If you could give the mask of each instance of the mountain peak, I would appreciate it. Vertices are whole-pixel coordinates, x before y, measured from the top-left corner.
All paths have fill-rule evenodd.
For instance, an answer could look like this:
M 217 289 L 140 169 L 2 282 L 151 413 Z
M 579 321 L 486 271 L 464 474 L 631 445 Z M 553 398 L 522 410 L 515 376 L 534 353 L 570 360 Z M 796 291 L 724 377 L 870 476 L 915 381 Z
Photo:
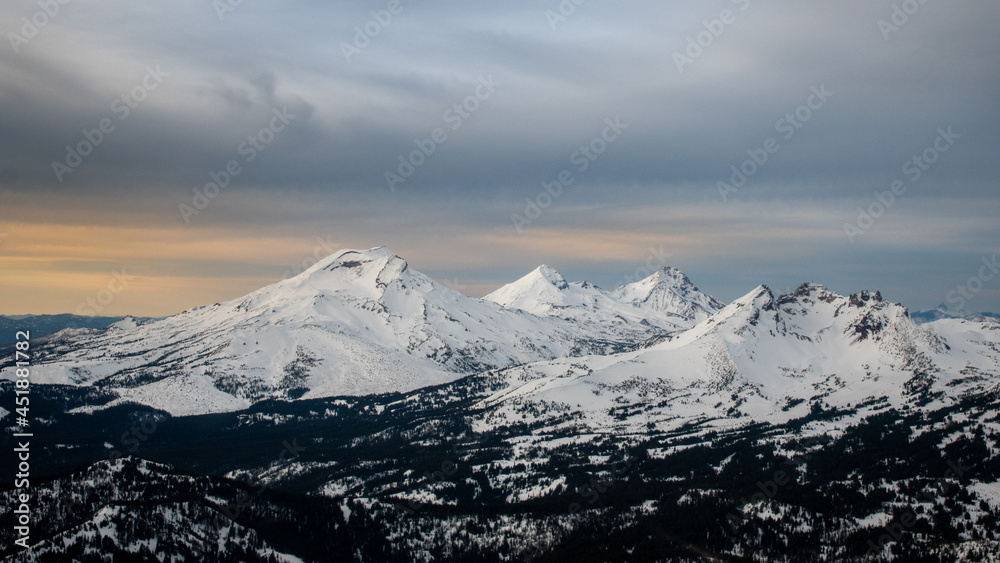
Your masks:
M 340 267 L 349 268 L 355 268 L 375 261 L 387 259 L 392 259 L 403 260 L 385 246 L 379 246 L 366 250 L 344 249 L 339 250 L 320 260 L 305 271 L 303 274 L 311 274 L 321 270 L 331 271 Z
M 484 297 L 485 300 L 494 302 L 504 307 L 524 310 L 539 313 L 539 307 L 548 304 L 562 302 L 561 292 L 569 289 L 569 285 L 561 274 L 553 268 L 543 264 L 516 281 L 502 287 Z
M 542 264 L 522 279 L 531 278 L 535 280 L 542 280 L 554 286 L 559 290 L 563 290 L 567 288 L 568 284 L 564 277 L 556 270 L 548 265 Z
M 870 302 L 875 303 L 879 303 L 883 301 L 883 299 L 880 292 L 871 293 L 866 290 L 864 290 L 857 294 L 851 294 L 849 298 L 851 306 L 862 307 Z
M 724 304 L 699 290 L 684 273 L 675 267 L 663 267 L 644 279 L 618 287 L 611 294 L 614 298 L 637 307 L 642 307 L 692 320 L 701 320 L 722 309 Z
M 378 278 L 397 277 L 408 269 L 408 263 L 385 246 L 381 246 L 364 250 L 344 249 L 330 255 L 303 272 L 302 276 L 308 277 L 313 276 L 322 271 L 327 272 L 333 272 L 356 277 L 363 277 L 372 270 L 377 270 Z
M 645 278 L 626 285 L 638 288 L 647 288 L 651 289 L 660 286 L 666 286 L 676 288 L 682 288 L 697 291 L 697 289 L 687 276 L 676 267 L 663 267 Z
M 806 282 L 801 284 L 791 293 L 781 295 L 776 298 L 777 305 L 783 305 L 788 303 L 799 302 L 813 303 L 817 301 L 830 302 L 843 297 L 821 284 L 810 282 Z
M 797 295 L 801 295 L 810 294 L 816 292 L 824 292 L 829 290 L 823 285 L 815 282 L 807 282 L 800 284 L 793 293 Z
M 743 296 L 734 301 L 733 304 L 740 304 L 755 305 L 764 308 L 772 305 L 775 300 L 775 296 L 771 290 L 767 285 L 761 284 Z
M 665 266 L 653 272 L 653 273 L 650 277 L 658 280 L 679 279 L 689 281 L 686 275 L 679 269 L 673 266 Z

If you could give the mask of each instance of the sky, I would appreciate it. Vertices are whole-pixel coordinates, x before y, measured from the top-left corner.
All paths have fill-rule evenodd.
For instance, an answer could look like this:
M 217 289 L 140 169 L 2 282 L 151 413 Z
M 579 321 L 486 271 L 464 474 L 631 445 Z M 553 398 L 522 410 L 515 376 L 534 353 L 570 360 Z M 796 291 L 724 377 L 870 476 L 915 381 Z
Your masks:
M 59 313 L 160 316 L 232 298 L 292 275 L 340 248 L 389 247 L 418 270 L 471 296 L 481 296 L 545 263 L 569 278 L 611 288 L 667 264 L 680 268 L 703 290 L 726 302 L 764 283 L 778 293 L 815 281 L 843 294 L 874 289 L 916 311 L 944 303 L 953 310 L 1000 311 L 1000 157 L 1000 3 L 901 0 L 671 2 L 590 0 L 479 2 L 413 0 L 347 1 L 178 0 L 153 4 L 112 0 L 7 0 L 0 7 L 0 218 L 0 314 Z

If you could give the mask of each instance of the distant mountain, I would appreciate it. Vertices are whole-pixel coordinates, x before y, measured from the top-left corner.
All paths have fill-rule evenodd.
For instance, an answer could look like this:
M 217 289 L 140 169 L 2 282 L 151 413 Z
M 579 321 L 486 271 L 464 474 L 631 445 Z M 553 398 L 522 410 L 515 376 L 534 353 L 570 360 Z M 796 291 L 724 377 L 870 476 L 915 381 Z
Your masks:
M 701 321 L 723 308 L 725 304 L 702 292 L 689 280 L 687 276 L 675 267 L 664 267 L 646 278 L 617 288 L 610 294 L 618 300 L 646 310 L 656 311 L 672 317 L 676 316 L 687 321 Z
M 582 323 L 589 323 L 655 326 L 671 332 L 691 327 L 697 321 L 722 308 L 723 304 L 698 290 L 682 273 L 672 268 L 659 270 L 645 279 L 609 292 L 587 282 L 568 283 L 559 272 L 548 266 L 542 265 L 524 277 L 495 291 L 483 298 L 511 309 L 522 310 L 539 316 L 560 318 Z
M 56 315 L 30 315 L 0 316 L 0 345 L 9 344 L 15 342 L 15 332 L 20 331 L 30 331 L 31 337 L 36 338 L 49 335 L 68 328 L 104 329 L 125 317 L 119 316 L 115 317 L 87 316 L 68 314 L 58 314 Z
M 970 392 L 983 392 L 997 385 L 996 369 L 1000 362 L 1000 324 L 951 319 L 918 326 L 901 305 L 884 301 L 879 293 L 864 292 L 844 297 L 816 284 L 803 284 L 793 293 L 776 297 L 763 285 L 683 333 L 646 348 L 610 356 L 556 359 L 499 372 L 498 389 L 481 404 L 505 419 L 523 419 L 526 412 L 562 420 L 553 405 L 563 405 L 578 415 L 559 424 L 573 427 L 586 424 L 590 431 L 641 431 L 647 427 L 667 431 L 692 424 L 729 427 L 757 422 L 780 423 L 809 414 L 814 409 L 854 409 L 857 418 L 887 406 L 902 408 L 912 404 L 953 404 Z
M 530 291 L 539 291 L 531 311 L 462 295 L 409 268 L 407 262 L 383 247 L 363 251 L 346 250 L 333 254 L 297 276 L 268 286 L 239 299 L 196 309 L 146 324 L 125 318 L 102 332 L 74 330 L 56 334 L 37 348 L 33 375 L 36 382 L 97 386 L 118 391 L 123 400 L 137 401 L 178 414 L 239 410 L 267 398 L 306 398 L 402 391 L 451 381 L 467 374 L 547 359 L 631 350 L 643 342 L 693 325 L 693 320 L 619 302 L 590 284 L 566 284 L 554 270 L 542 269 L 515 284 L 526 301 Z M 694 293 L 700 300 L 711 302 L 709 297 Z M 552 301 L 548 310 L 540 303 Z
M 911 317 L 918 323 L 925 323 L 943 319 L 987 320 L 992 319 L 1000 320 L 1000 314 L 987 312 L 982 313 L 962 311 L 955 311 L 948 308 L 944 303 L 934 309 L 912 312 Z

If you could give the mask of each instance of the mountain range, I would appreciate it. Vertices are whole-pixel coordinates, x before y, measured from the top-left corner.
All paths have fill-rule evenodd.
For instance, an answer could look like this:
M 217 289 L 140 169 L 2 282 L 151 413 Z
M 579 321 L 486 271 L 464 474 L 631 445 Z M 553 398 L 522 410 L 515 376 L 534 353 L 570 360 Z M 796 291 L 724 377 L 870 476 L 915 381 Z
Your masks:
M 570 282 L 546 265 L 480 299 L 466 297 L 432 281 L 385 248 L 336 252 L 300 275 L 236 299 L 157 320 L 124 319 L 105 329 L 69 329 L 33 343 L 32 406 L 40 423 L 32 442 L 33 478 L 43 506 L 34 549 L 14 556 L 17 561 L 114 553 L 117 557 L 260 561 L 416 561 L 998 560 L 1000 534 L 1000 322 L 987 317 L 939 319 L 918 324 L 905 307 L 869 290 L 843 296 L 812 282 L 779 296 L 762 284 L 728 305 L 713 299 L 675 268 L 664 268 L 645 279 L 607 291 L 587 282 Z M 13 490 L 0 491 L 5 506 L 14 506 Z
M 481 300 L 467 297 L 409 268 L 407 262 L 383 247 L 365 251 L 345 250 L 331 255 L 299 275 L 228 302 L 200 307 L 160 320 L 146 321 L 126 318 L 103 330 L 66 330 L 46 339 L 37 349 L 33 376 L 37 383 L 91 385 L 114 390 L 126 401 L 140 402 L 178 415 L 239 410 L 268 398 L 310 398 L 403 391 L 452 381 L 463 375 L 542 360 L 629 350 L 648 340 L 686 329 L 720 308 L 722 304 L 699 291 L 682 273 L 667 269 L 610 293 L 586 283 L 568 284 L 556 271 L 544 266 Z
M 16 315 L 0 316 L 0 346 L 16 342 L 14 334 L 18 331 L 27 331 L 35 338 L 48 335 L 69 328 L 82 328 L 103 329 L 125 318 L 120 316 L 96 316 L 69 314 L 57 314 L 55 315 Z

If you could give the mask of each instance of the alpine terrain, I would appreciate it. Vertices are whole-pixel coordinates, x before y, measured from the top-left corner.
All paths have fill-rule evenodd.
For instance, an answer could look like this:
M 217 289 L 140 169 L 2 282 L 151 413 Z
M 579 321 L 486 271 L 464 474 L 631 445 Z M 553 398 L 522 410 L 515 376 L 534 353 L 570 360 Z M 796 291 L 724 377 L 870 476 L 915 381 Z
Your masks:
M 11 561 L 193 560 L 208 561 L 923 561 L 1000 560 L 1000 322 L 986 316 L 915 321 L 905 307 L 869 290 L 843 296 L 812 282 L 782 296 L 761 285 L 727 305 L 702 292 L 676 268 L 665 268 L 642 280 L 612 289 L 567 280 L 546 265 L 478 300 L 440 285 L 385 248 L 336 252 L 299 275 L 238 298 L 158 320 L 123 319 L 104 329 L 69 329 L 32 341 L 31 462 L 33 526 L 28 550 L 15 546 L 15 514 L 5 511 L 0 532 Z M 13 393 L 14 361 L 7 353 L 0 387 Z M 14 489 L 1 492 L 4 508 L 17 506 Z M 13 443 L 13 413 L 2 410 Z M 10 455 L 4 469 L 17 472 Z

